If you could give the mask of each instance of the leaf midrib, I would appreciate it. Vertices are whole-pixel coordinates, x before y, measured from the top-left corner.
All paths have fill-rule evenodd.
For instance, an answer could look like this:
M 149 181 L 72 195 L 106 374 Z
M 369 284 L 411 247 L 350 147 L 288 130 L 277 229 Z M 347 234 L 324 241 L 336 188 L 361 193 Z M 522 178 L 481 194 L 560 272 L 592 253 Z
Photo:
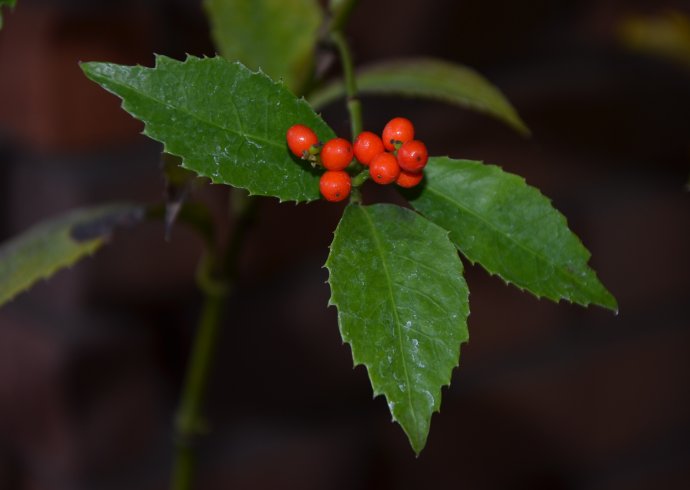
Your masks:
M 179 106 L 174 106 L 147 93 L 138 90 L 135 86 L 120 82 L 115 79 L 106 77 L 99 76 L 105 83 L 120 88 L 128 89 L 138 95 L 149 100 L 157 103 L 173 112 L 181 113 L 188 116 L 209 126 L 214 127 L 220 130 L 235 134 L 246 139 L 251 139 L 258 142 L 261 142 L 280 149 L 282 148 L 282 144 L 272 140 L 268 140 L 250 133 L 226 127 L 205 119 L 194 113 L 184 109 Z M 130 106 L 130 103 L 122 97 L 120 93 L 117 93 L 123 100 L 124 105 Z M 231 94 L 230 99 L 233 106 L 236 111 L 236 103 Z M 244 128 L 238 113 L 236 113 L 238 124 Z M 148 126 L 151 122 L 144 120 Z
M 427 186 L 427 190 L 456 205 L 461 209 L 477 219 L 498 234 L 507 238 L 518 247 L 538 258 L 543 262 L 553 267 L 559 274 L 569 279 L 574 283 L 578 285 L 581 291 L 587 292 L 586 285 L 581 282 L 574 276 L 565 271 L 561 265 L 550 260 L 542 254 L 515 240 L 512 235 L 505 233 L 472 209 L 465 206 L 449 196 L 438 191 L 431 186 Z
M 383 247 L 380 238 L 372 220 L 365 208 L 359 205 L 359 208 L 363 213 L 371 230 L 376 246 L 376 250 L 380 256 L 387 282 L 389 297 L 392 308 L 394 314 L 396 329 L 398 336 L 403 369 L 405 375 L 406 385 L 406 390 L 411 413 L 415 425 L 414 430 L 417 431 L 417 418 L 415 409 L 411 397 L 411 388 L 410 379 L 407 367 L 402 340 L 401 322 L 398 314 L 397 307 L 393 293 L 392 286 L 392 280 L 389 272 L 388 267 L 383 251 Z

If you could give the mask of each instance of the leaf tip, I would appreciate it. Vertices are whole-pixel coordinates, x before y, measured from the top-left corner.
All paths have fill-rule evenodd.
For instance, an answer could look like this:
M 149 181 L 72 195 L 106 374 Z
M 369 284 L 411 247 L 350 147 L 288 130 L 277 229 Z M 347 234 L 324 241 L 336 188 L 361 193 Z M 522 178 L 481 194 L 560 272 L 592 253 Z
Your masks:
M 605 295 L 602 301 L 595 303 L 611 311 L 615 315 L 613 316 L 618 316 L 619 312 L 619 308 L 618 303 L 616 299 L 609 291 L 605 290 Z
M 94 81 L 96 76 L 100 74 L 100 69 L 105 63 L 101 62 L 91 61 L 82 61 L 78 61 L 78 66 L 87 77 L 88 78 Z
M 531 138 L 533 134 L 531 130 L 516 112 L 514 112 L 513 117 L 509 119 L 509 125 L 514 129 L 522 136 L 526 138 Z

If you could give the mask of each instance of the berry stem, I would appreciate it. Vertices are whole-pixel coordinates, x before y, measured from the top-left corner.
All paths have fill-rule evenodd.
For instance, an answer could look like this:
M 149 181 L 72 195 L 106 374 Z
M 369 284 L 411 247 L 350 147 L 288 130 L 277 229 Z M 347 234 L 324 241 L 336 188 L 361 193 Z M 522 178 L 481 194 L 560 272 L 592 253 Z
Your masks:
M 360 189 L 354 186 L 351 190 L 349 203 L 352 204 L 361 204 L 362 198 Z
M 236 276 L 238 259 L 246 233 L 253 221 L 256 210 L 257 199 L 251 198 L 239 189 L 233 189 L 232 194 L 236 225 L 224 255 L 213 243 L 208 243 L 197 273 L 197 286 L 204 295 L 203 304 L 186 372 L 181 396 L 175 422 L 175 437 L 176 447 L 170 487 L 174 490 L 191 490 L 195 467 L 195 447 L 199 436 L 205 432 L 206 425 L 202 412 L 207 382 L 214 358 L 214 348 L 217 343 L 224 311 L 225 300 L 230 293 Z
M 368 168 L 366 168 L 360 172 L 352 178 L 352 188 L 356 188 L 360 186 L 370 177 L 370 173 Z

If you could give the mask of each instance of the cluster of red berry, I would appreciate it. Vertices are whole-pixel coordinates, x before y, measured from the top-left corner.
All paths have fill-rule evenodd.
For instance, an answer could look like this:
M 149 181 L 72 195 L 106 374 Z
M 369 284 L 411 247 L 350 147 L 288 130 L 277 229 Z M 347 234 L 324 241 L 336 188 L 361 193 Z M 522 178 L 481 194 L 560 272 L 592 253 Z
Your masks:
M 367 130 L 359 134 L 353 144 L 342 138 L 334 138 L 322 145 L 313 131 L 309 127 L 299 124 L 294 125 L 288 129 L 286 137 L 288 146 L 294 155 L 321 165 L 326 169 L 320 180 L 320 191 L 326 200 L 334 202 L 340 201 L 348 197 L 352 186 L 352 179 L 345 170 L 351 165 L 354 156 L 361 165 L 369 167 L 369 176 L 376 182 L 383 185 L 395 182 L 399 186 L 409 188 L 416 186 L 423 178 L 423 170 L 428 160 L 428 152 L 423 142 L 414 139 L 414 126 L 407 118 L 397 117 L 388 122 L 384 128 L 381 137 Z

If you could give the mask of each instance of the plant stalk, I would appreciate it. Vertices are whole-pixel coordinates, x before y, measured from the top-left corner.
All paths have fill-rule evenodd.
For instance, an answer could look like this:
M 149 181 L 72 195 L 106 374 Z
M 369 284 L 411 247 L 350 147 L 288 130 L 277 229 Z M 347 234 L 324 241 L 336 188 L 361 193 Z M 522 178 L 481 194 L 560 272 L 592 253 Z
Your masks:
M 217 250 L 213 254 L 209 249 L 202 258 L 197 275 L 197 285 L 204 295 L 203 304 L 186 373 L 175 425 L 175 435 L 176 449 L 171 478 L 171 490 L 191 490 L 196 464 L 195 447 L 198 437 L 206 432 L 206 424 L 202 413 L 206 388 L 213 361 L 223 315 L 225 302 L 229 294 L 238 269 L 237 263 L 247 231 L 253 222 L 257 206 L 257 199 L 251 198 L 235 189 L 241 199 L 233 202 L 237 220 L 224 257 Z
M 342 31 L 358 1 L 359 0 L 331 0 L 332 16 L 329 27 L 329 31 Z
M 176 453 L 172 477 L 172 490 L 189 490 L 193 481 L 195 464 L 195 439 L 205 431 L 205 422 L 201 413 L 206 385 L 213 358 L 214 348 L 217 339 L 227 292 L 227 288 L 206 288 L 204 302 L 191 354 L 181 401 L 176 420 Z
M 361 103 L 359 99 L 353 62 L 348 44 L 341 30 L 333 30 L 330 35 L 333 42 L 338 50 L 345 78 L 345 82 L 347 101 L 347 106 L 350 118 L 351 125 L 352 139 L 356 138 L 362 131 L 362 112 Z

